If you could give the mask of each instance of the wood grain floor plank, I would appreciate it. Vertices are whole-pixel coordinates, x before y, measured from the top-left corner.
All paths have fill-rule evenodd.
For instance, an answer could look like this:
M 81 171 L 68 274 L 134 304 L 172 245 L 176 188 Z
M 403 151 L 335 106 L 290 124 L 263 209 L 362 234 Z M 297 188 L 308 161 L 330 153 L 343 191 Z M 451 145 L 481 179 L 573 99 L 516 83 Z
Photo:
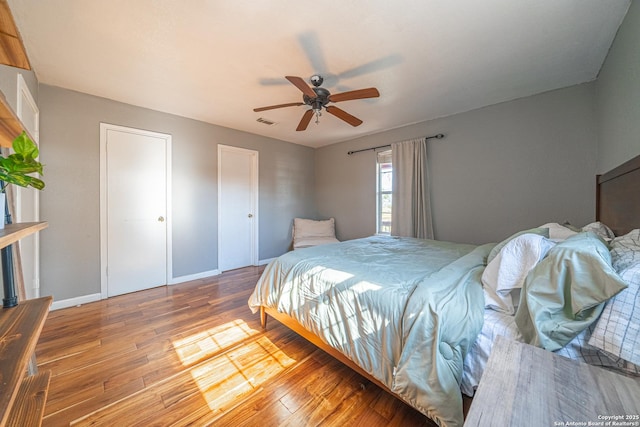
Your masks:
M 357 421 L 364 412 L 369 412 L 368 404 L 376 398 L 375 394 L 367 392 L 367 387 L 374 385 L 367 381 L 368 384 L 365 385 L 361 383 L 351 390 L 330 414 L 323 419 L 323 424 L 327 425 L 344 426 L 349 426 L 358 425 Z M 364 378 L 356 378 L 356 382 L 360 382 Z
M 370 427 L 386 425 L 429 425 L 424 416 L 379 388 L 277 322 L 271 322 L 267 331 L 261 329 L 259 315 L 250 313 L 247 301 L 264 267 L 247 267 L 213 277 L 134 293 L 50 313 L 36 349 L 39 365 L 53 372 L 43 422 L 43 426 L 194 426 L 363 425 Z
M 394 417 L 404 404 L 398 399 L 391 395 L 387 393 L 381 393 L 369 404 L 372 410 L 380 415 L 384 418 L 389 421 Z
M 236 426 L 247 425 L 252 425 L 269 420 L 265 425 L 276 425 L 290 417 L 293 412 L 283 403 L 283 399 L 293 391 L 304 390 L 307 384 L 314 380 L 314 375 L 322 369 L 322 365 L 307 357 L 294 367 L 269 383 L 264 385 L 261 391 L 256 393 L 249 398 L 242 402 L 242 410 L 231 410 L 224 414 L 216 421 L 222 425 L 232 425 Z M 320 350 L 309 348 L 310 352 Z
M 73 405 L 70 400 L 65 400 L 60 408 L 54 411 L 55 408 L 48 408 L 45 405 L 45 411 L 48 413 L 43 420 L 43 427 L 49 427 L 68 426 L 74 421 L 103 408 L 114 402 L 117 402 L 124 398 L 131 396 L 145 388 L 142 379 L 138 378 L 118 388 L 106 390 L 93 396 L 79 401 Z
M 85 399 L 88 390 L 93 390 L 97 394 L 103 393 L 110 388 L 114 388 L 119 384 L 125 384 L 136 380 L 136 377 L 131 376 L 127 376 L 125 380 L 117 380 L 122 378 L 121 374 L 126 373 L 139 366 L 142 366 L 148 363 L 146 356 L 134 353 L 129 353 L 117 358 L 110 359 L 108 363 L 102 364 L 98 370 L 95 365 L 91 365 L 63 374 L 65 381 L 53 381 L 53 376 L 49 389 L 49 399 L 51 406 L 48 404 L 46 410 L 56 410 L 58 405 L 64 405 L 68 402 L 73 400 L 77 401 Z M 104 386 L 111 381 L 108 387 Z
M 74 353 L 72 358 L 57 358 L 43 364 L 43 368 L 51 369 L 54 376 L 60 375 L 66 372 L 73 371 L 99 365 L 104 366 L 114 362 L 118 363 L 118 359 L 135 351 L 136 347 L 134 342 L 119 341 L 106 344 L 101 344 L 97 347 L 86 348 L 82 351 Z
M 343 365 L 333 369 L 330 376 L 325 378 L 321 378 L 311 384 L 308 390 L 312 397 L 311 399 L 293 413 L 291 417 L 282 426 L 315 426 L 327 422 L 329 417 L 339 410 L 340 405 L 354 393 L 359 389 L 359 380 L 363 377 Z
M 50 387 L 45 410 L 45 419 L 46 416 L 76 405 L 104 394 L 104 388 L 102 384 L 98 384 L 86 385 L 78 382 L 76 387 L 72 391 L 53 394 Z M 73 379 L 69 379 L 69 381 L 73 381 Z M 52 384 L 53 380 L 49 383 Z

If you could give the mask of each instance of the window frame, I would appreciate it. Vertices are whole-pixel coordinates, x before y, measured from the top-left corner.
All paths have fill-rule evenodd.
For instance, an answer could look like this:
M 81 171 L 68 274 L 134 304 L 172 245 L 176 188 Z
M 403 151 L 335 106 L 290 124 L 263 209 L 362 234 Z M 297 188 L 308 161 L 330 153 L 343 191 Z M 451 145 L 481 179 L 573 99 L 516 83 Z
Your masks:
M 391 229 L 391 216 L 393 204 L 392 189 L 392 176 L 393 167 L 391 159 L 391 149 L 387 150 L 376 152 L 376 234 L 386 235 L 390 235 Z M 383 197 L 389 195 L 391 209 L 388 213 L 383 211 L 384 208 Z M 383 185 L 383 174 L 387 174 L 391 178 L 389 184 L 388 189 L 382 189 Z M 383 217 L 388 215 L 388 224 L 386 225 Z M 385 164 L 388 170 L 382 170 Z

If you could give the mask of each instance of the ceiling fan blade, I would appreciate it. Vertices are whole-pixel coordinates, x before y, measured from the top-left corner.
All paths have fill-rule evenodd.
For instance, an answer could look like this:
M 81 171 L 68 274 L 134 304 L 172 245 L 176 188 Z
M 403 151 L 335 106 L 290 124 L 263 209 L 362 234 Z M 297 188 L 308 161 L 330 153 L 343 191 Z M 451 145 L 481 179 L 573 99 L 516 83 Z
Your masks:
M 275 105 L 263 107 L 255 108 L 253 110 L 254 112 L 258 112 L 267 110 L 280 108 L 294 106 L 300 106 L 305 104 L 301 102 L 294 102 L 296 103 L 291 103 Z
M 392 54 L 355 67 L 337 74 L 340 79 L 346 79 L 360 76 L 369 73 L 382 70 L 402 63 L 402 57 L 396 54 Z
M 318 35 L 316 31 L 309 31 L 299 35 L 297 39 L 308 59 L 313 70 L 321 74 L 325 74 L 327 69 L 326 63 L 319 39 Z
M 333 106 L 327 106 L 326 109 L 329 113 L 341 119 L 346 122 L 355 127 L 363 123 L 361 120 L 353 116 L 341 109 L 337 107 Z
M 365 88 L 367 89 L 362 89 L 345 92 L 330 95 L 328 99 L 332 102 L 338 102 L 350 100 L 370 98 L 379 97 L 380 95 L 376 88 Z
M 294 76 L 285 76 L 285 78 L 289 81 L 306 95 L 310 97 L 311 98 L 316 98 L 317 96 L 315 92 L 313 90 L 302 78 Z
M 308 109 L 304 114 L 297 128 L 296 127 L 296 131 L 304 131 L 307 127 L 313 117 L 314 111 L 313 109 Z

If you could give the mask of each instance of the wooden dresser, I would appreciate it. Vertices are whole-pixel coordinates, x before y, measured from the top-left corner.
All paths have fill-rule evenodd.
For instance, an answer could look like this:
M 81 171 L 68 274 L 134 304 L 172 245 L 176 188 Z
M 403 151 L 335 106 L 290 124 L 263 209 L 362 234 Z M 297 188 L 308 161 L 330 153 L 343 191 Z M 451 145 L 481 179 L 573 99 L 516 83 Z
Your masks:
M 595 425 L 608 426 L 617 425 L 640 426 L 640 378 L 629 378 L 604 369 L 568 359 L 536 347 L 498 337 L 491 354 L 465 422 L 464 426 L 550 426 Z

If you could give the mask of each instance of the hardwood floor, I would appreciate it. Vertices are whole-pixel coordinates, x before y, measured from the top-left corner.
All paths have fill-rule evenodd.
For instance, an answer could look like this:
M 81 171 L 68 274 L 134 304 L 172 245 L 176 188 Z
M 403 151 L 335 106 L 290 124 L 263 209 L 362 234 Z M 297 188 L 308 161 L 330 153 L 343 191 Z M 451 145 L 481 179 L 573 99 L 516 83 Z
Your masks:
M 211 278 L 138 292 L 84 305 L 50 312 L 36 350 L 39 369 L 51 369 L 52 375 L 43 426 L 90 425 L 117 426 L 316 426 L 435 426 L 426 417 L 365 379 L 271 318 L 267 331 L 260 329 L 259 314 L 252 314 L 246 303 L 263 267 L 247 267 Z

